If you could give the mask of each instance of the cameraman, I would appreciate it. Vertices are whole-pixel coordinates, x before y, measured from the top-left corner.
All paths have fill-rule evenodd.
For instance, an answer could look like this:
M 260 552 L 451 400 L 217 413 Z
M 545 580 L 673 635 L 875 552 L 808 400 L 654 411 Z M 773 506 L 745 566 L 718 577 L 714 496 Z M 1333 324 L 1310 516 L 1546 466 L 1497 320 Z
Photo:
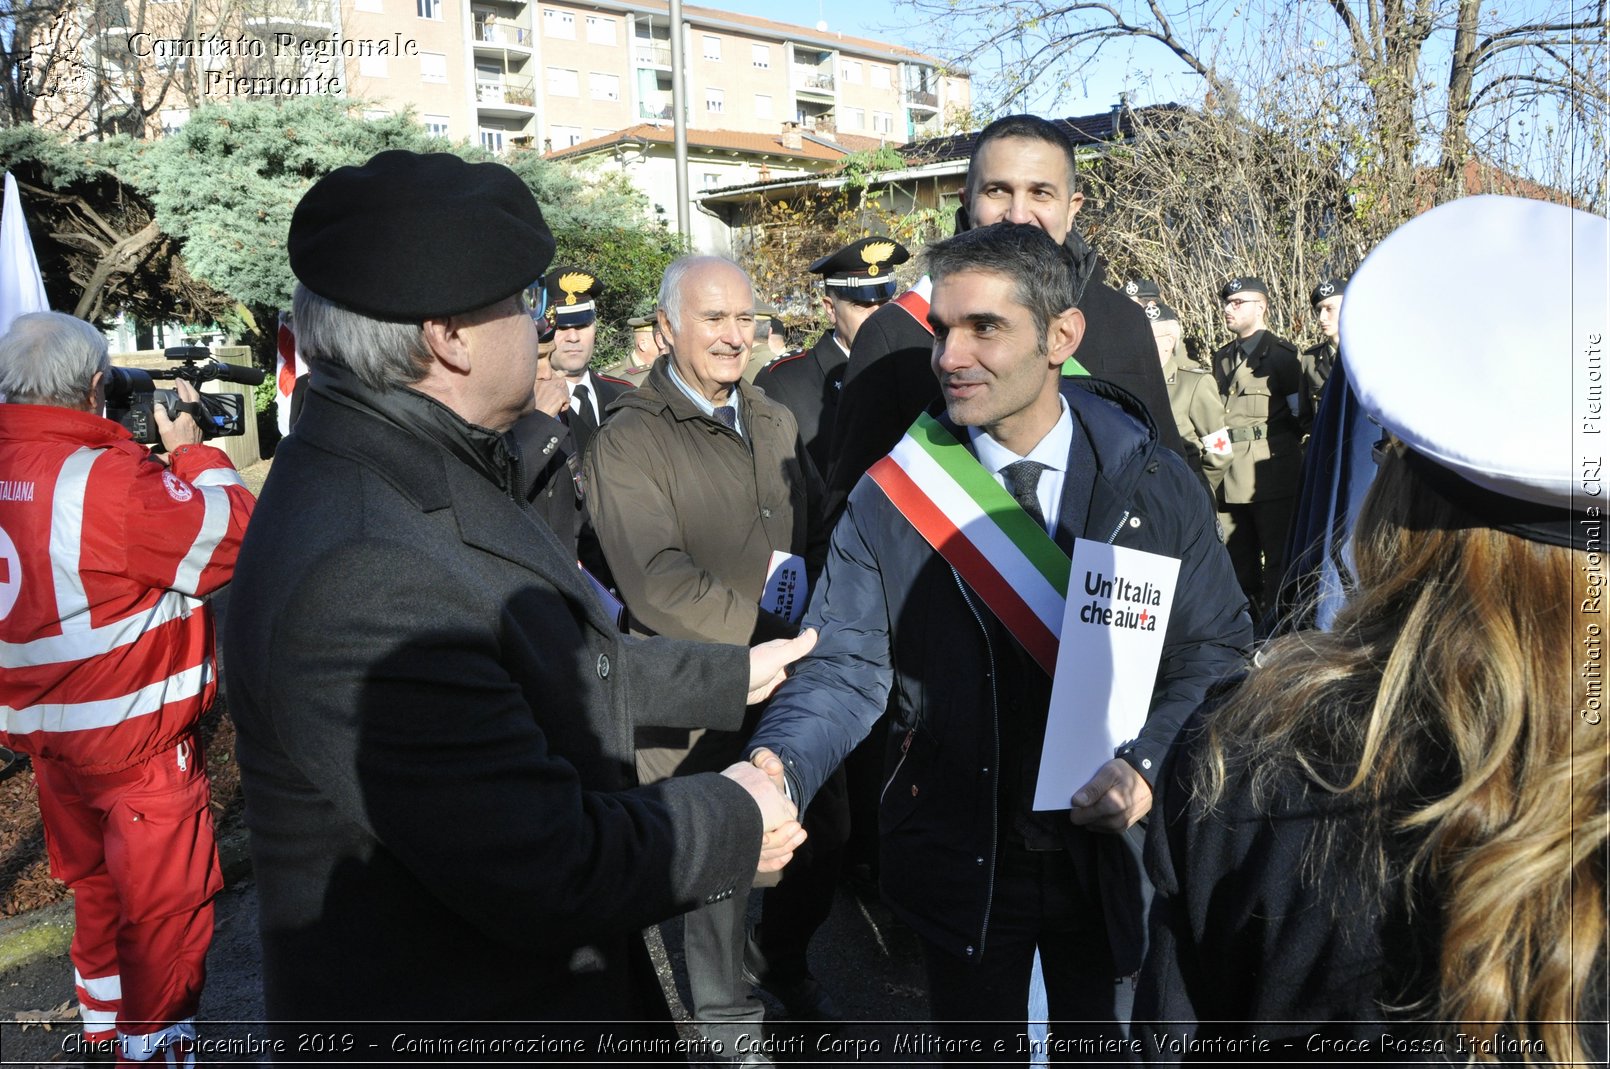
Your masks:
M 254 500 L 222 450 L 202 444 L 201 430 L 187 413 L 170 420 L 159 404 L 153 416 L 168 454 L 149 454 L 124 427 L 101 416 L 109 364 L 106 340 L 88 323 L 62 313 L 20 315 L 0 347 L 0 514 L 0 743 L 33 756 L 51 871 L 74 890 L 76 925 L 71 951 L 86 1041 L 108 1044 L 115 1036 L 122 1061 L 187 1064 L 213 923 L 212 899 L 222 886 L 209 807 L 210 794 L 195 724 L 215 695 L 214 628 L 203 596 L 229 581 Z M 181 379 L 176 386 L 182 401 L 196 401 L 195 387 Z

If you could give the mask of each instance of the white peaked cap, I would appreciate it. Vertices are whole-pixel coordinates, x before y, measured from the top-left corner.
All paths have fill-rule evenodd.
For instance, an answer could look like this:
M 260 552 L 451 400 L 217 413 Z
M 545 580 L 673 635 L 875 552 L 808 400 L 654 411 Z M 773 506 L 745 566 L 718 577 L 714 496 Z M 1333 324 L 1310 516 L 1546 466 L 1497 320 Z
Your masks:
M 1589 397 L 1590 375 L 1606 401 L 1607 262 L 1610 258 L 1606 219 L 1556 204 L 1504 196 L 1474 196 L 1442 205 L 1401 226 L 1370 253 L 1347 286 L 1340 319 L 1340 342 L 1349 377 L 1365 412 L 1420 456 L 1487 491 L 1530 504 L 1571 508 L 1583 465 L 1573 440 L 1573 405 Z M 1603 456 L 1603 442 L 1588 434 L 1595 455 Z M 1589 504 L 1577 493 L 1574 508 Z

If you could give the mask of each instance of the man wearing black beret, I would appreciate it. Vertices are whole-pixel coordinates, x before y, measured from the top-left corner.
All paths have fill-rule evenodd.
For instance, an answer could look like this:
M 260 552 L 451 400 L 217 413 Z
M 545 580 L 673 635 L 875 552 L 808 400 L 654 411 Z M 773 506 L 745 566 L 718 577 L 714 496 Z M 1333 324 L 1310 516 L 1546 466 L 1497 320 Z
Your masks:
M 265 1009 L 292 1037 L 308 1031 L 294 1022 L 320 1021 L 338 1040 L 311 1055 L 321 1061 L 371 1060 L 399 1029 L 368 1033 L 356 1021 L 445 1022 L 408 1031 L 447 1040 L 498 1035 L 491 1021 L 643 1021 L 666 1014 L 638 933 L 647 924 L 728 896 L 784 861 L 801 839 L 791 808 L 768 783 L 733 769 L 632 789 L 632 732 L 638 723 L 741 722 L 746 696 L 756 698 L 809 638 L 759 649 L 622 638 L 563 546 L 522 501 L 517 448 L 504 432 L 531 407 L 539 338 L 528 290 L 551 260 L 555 243 L 529 190 L 503 165 L 392 150 L 321 178 L 297 206 L 289 238 L 299 342 L 314 370 L 303 417 L 278 454 L 237 568 L 224 645 L 260 905 Z

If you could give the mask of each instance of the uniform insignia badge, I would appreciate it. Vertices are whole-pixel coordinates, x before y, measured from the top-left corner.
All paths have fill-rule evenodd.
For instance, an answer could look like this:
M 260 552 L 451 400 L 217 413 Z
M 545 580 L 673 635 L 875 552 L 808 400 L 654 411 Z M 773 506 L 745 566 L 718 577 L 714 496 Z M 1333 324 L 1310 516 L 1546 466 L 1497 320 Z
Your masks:
M 1239 291 L 1242 287 L 1242 283 L 1241 279 L 1237 278 L 1231 280 L 1228 284 L 1226 288 L 1232 292 Z
M 878 275 L 880 270 L 880 265 L 889 260 L 894 253 L 895 247 L 894 242 L 873 242 L 863 247 L 860 251 L 861 260 L 868 265 L 868 275 L 874 277 Z
M 559 288 L 566 294 L 564 302 L 567 305 L 575 305 L 578 295 L 586 293 L 595 283 L 594 277 L 582 272 L 570 272 L 561 276 L 558 281 Z
M 1154 321 L 1159 319 L 1160 315 L 1160 310 L 1156 304 L 1150 303 L 1145 306 L 1144 312 L 1147 318 Z
M 193 496 L 193 491 L 190 486 L 170 471 L 163 471 L 161 478 L 165 489 L 171 498 L 178 502 L 188 502 Z
M 1128 295 L 1132 297 L 1138 294 L 1139 287 L 1133 279 L 1125 283 L 1124 292 Z
M 1322 297 L 1328 297 L 1334 294 L 1334 286 L 1328 281 L 1323 283 L 1319 286 L 1318 290 Z

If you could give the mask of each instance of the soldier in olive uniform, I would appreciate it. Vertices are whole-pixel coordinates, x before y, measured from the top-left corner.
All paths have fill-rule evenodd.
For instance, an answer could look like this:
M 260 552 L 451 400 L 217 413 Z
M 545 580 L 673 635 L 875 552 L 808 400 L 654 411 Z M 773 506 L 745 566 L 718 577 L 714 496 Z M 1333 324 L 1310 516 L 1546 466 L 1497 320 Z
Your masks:
M 606 369 L 602 374 L 631 383 L 634 387 L 641 384 L 655 361 L 665 352 L 658 337 L 653 312 L 646 316 L 629 318 L 626 323 L 632 330 L 633 347 L 624 359 Z
M 1174 421 L 1187 446 L 1199 454 L 1203 474 L 1210 489 L 1216 496 L 1231 454 L 1227 439 L 1220 434 L 1226 425 L 1224 405 L 1213 376 L 1184 354 L 1180 344 L 1182 325 L 1176 312 L 1167 305 L 1154 302 L 1144 307 L 1157 345 Z
M 1219 490 L 1219 516 L 1237 576 L 1258 617 L 1269 607 L 1283 569 L 1284 549 L 1300 479 L 1305 413 L 1302 371 L 1295 346 L 1267 330 L 1268 290 L 1262 279 L 1245 276 L 1230 280 L 1221 290 L 1226 326 L 1236 337 L 1213 353 L 1212 371 L 1225 407 L 1227 436 L 1231 452 Z
M 757 303 L 755 307 L 755 334 L 749 360 L 742 374 L 744 382 L 754 383 L 760 371 L 784 355 L 784 328 L 778 310 L 769 304 Z
M 893 267 L 910 259 L 908 249 L 886 237 L 869 237 L 856 241 L 812 263 L 807 270 L 823 277 L 825 294 L 822 299 L 832 328 L 822 334 L 808 350 L 776 360 L 754 379 L 755 384 L 794 414 L 803 441 L 819 471 L 826 473 L 830 468 L 832 430 L 851 345 L 862 322 L 897 293 Z
M 1310 413 L 1317 411 L 1320 394 L 1336 362 L 1340 310 L 1347 278 L 1326 278 L 1316 286 L 1311 295 L 1311 303 L 1325 340 L 1301 352 L 1300 362 L 1305 386 L 1305 397 Z

